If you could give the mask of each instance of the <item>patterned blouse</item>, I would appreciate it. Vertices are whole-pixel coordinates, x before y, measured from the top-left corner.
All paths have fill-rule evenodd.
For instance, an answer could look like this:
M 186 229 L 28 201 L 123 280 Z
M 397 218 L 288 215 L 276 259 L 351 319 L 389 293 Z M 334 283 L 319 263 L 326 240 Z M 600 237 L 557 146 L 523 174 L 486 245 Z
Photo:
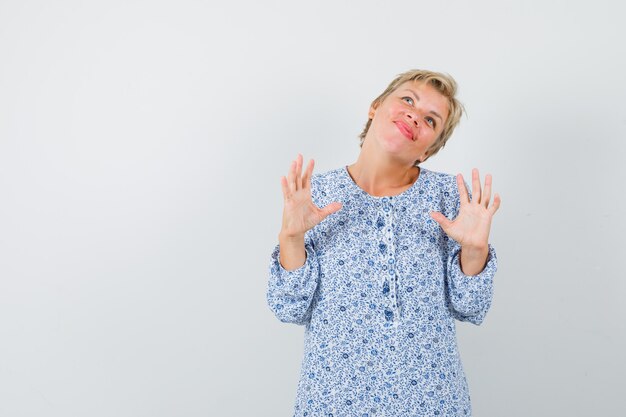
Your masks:
M 322 173 L 314 173 L 311 178 L 312 200 L 320 208 L 334 201 L 343 202 L 342 208 L 305 233 L 306 264 L 295 270 L 287 271 L 280 264 L 280 246 L 276 246 L 271 254 L 267 300 L 269 307 L 280 321 L 305 326 L 303 357 L 293 416 L 361 417 L 471 416 L 470 394 L 458 351 L 454 319 L 480 325 L 491 304 L 497 261 L 494 249 L 490 244 L 486 267 L 478 275 L 466 276 L 459 267 L 460 245 L 448 236 L 429 215 L 429 211 L 440 211 L 450 219 L 457 217 L 460 201 L 455 176 L 422 169 L 413 186 L 396 196 L 375 197 L 358 187 L 344 167 Z

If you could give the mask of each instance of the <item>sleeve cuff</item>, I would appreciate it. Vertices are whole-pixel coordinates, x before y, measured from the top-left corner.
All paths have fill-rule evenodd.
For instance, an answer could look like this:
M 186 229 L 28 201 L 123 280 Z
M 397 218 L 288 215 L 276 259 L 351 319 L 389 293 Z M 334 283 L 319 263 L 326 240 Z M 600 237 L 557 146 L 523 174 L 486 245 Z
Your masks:
M 468 275 L 464 274 L 460 267 L 460 247 L 449 260 L 448 269 L 448 292 L 452 310 L 454 317 L 461 321 L 467 321 L 478 325 L 482 323 L 491 304 L 493 293 L 493 280 L 497 267 L 497 260 L 494 248 L 489 244 L 489 252 L 486 265 L 482 271 L 475 275 Z
M 316 256 L 313 247 L 305 242 L 306 259 L 304 265 L 294 270 L 285 270 L 279 262 L 280 248 L 277 244 L 271 255 L 270 276 L 267 297 L 268 304 L 276 316 L 283 322 L 305 324 L 309 319 L 311 313 L 310 309 L 318 283 L 318 271 L 316 265 Z

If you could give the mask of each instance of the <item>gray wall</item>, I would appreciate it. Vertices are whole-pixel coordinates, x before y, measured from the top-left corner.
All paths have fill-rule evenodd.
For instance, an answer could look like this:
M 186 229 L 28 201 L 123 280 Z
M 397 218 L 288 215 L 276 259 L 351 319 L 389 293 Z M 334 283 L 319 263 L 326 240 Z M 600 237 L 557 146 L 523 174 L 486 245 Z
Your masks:
M 289 416 L 292 411 L 303 348 L 303 327 L 280 323 L 267 308 L 265 297 L 270 251 L 277 242 L 282 213 L 281 177 L 298 152 L 316 160 L 316 173 L 355 162 L 369 103 L 397 73 L 416 67 L 448 72 L 457 79 L 468 115 L 443 151 L 423 165 L 432 170 L 469 175 L 473 166 L 492 174 L 503 203 L 494 220 L 491 239 L 499 254 L 493 307 L 481 327 L 458 322 L 459 344 L 476 416 L 617 415 L 622 409 L 625 340 L 624 213 L 624 174 L 620 164 L 626 154 L 623 5 L 613 1 L 447 1 L 433 2 L 253 1 L 219 4 L 197 1 L 0 1 L 0 416 Z

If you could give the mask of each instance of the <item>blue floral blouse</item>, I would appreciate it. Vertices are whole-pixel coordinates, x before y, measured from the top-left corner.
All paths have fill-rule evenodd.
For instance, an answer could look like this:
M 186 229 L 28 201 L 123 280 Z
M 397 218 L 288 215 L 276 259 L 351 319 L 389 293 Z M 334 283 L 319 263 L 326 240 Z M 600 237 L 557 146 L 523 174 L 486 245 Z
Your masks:
M 304 353 L 296 396 L 294 416 L 360 417 L 471 416 L 470 396 L 457 345 L 454 319 L 480 325 L 490 307 L 497 261 L 494 249 L 490 244 L 487 266 L 476 276 L 464 275 L 459 264 L 460 245 L 446 235 L 437 223 L 429 217 L 429 211 L 440 211 L 450 219 L 457 217 L 460 201 L 455 176 L 422 169 L 413 186 L 396 196 L 376 197 L 365 192 L 351 179 L 346 166 L 323 173 L 314 173 L 311 178 L 312 201 L 320 208 L 336 200 L 343 203 L 341 210 L 329 216 L 305 234 L 306 262 L 299 268 L 288 272 L 280 264 L 280 246 L 276 246 L 271 254 L 267 303 L 279 321 L 304 325 Z

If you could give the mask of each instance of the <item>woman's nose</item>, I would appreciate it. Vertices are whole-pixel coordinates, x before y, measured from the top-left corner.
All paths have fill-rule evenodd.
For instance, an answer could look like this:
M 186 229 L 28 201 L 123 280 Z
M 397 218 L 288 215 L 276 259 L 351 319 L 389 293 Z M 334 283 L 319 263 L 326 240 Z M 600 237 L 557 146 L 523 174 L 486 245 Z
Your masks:
M 407 117 L 415 126 L 419 126 L 419 120 L 416 114 L 411 113 L 407 113 Z

